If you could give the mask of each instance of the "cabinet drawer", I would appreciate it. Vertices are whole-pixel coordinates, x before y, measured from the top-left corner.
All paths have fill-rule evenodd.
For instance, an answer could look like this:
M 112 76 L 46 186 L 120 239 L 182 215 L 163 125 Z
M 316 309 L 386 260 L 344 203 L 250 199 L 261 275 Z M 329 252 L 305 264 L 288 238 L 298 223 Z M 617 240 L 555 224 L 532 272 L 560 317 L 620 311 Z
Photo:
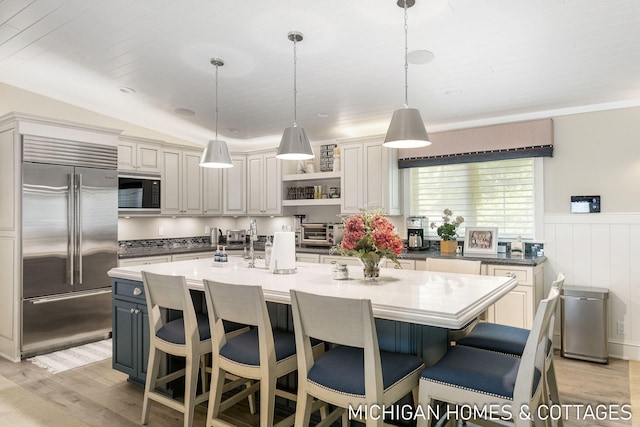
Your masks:
M 511 268 L 507 266 L 489 266 L 488 273 L 489 275 L 498 276 L 511 276 L 515 277 L 517 281 L 521 284 L 531 284 L 531 277 L 529 277 L 529 270 L 527 269 Z
M 114 296 L 117 297 L 123 297 L 129 299 L 138 301 L 145 302 L 145 297 L 144 288 L 142 283 L 137 284 L 125 282 L 115 281 L 113 286 Z

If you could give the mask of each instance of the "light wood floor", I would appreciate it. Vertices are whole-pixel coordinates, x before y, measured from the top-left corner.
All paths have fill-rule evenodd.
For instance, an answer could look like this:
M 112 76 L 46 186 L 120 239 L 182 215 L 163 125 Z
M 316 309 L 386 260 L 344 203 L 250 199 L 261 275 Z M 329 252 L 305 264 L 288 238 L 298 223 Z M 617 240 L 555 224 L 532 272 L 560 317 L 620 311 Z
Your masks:
M 55 404 L 66 412 L 90 426 L 140 426 L 141 405 L 143 391 L 141 387 L 127 382 L 125 375 L 111 369 L 110 359 L 92 365 L 53 375 L 29 362 L 13 363 L 0 359 L 0 374 L 24 389 Z M 614 359 L 607 365 L 602 365 L 556 357 L 555 361 L 561 397 L 563 404 L 579 405 L 584 404 L 608 404 L 617 405 L 634 403 L 640 396 L 640 362 L 630 362 Z M 153 404 L 148 426 L 169 427 L 182 427 L 183 419 L 181 413 Z M 599 420 L 589 417 L 578 419 L 574 409 L 565 423 L 566 427 L 583 426 L 604 426 L 615 427 L 633 424 L 629 421 Z M 243 404 L 229 410 L 227 414 L 229 422 L 239 426 L 259 426 L 258 416 L 251 416 Z M 206 405 L 197 408 L 194 426 L 203 426 L 206 414 Z M 51 420 L 46 426 L 56 426 L 55 420 Z M 640 425 L 640 414 L 633 425 Z

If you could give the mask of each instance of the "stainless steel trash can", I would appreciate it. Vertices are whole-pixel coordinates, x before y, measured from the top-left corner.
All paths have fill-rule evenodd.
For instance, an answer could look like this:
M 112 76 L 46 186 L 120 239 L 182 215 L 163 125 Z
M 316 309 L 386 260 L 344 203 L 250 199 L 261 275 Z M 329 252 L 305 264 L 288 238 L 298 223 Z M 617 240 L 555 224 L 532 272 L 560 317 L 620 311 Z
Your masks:
M 607 315 L 607 302 L 609 290 L 605 288 L 599 288 L 572 286 L 563 286 L 561 300 L 561 356 L 566 357 L 602 363 L 608 363 L 608 338 Z

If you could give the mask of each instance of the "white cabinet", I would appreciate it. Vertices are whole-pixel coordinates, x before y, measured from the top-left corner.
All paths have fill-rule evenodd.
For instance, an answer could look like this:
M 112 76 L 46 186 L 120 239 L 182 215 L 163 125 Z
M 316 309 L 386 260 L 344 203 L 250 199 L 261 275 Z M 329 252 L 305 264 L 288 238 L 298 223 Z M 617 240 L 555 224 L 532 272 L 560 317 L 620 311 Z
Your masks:
M 153 264 L 171 262 L 171 255 L 163 255 L 161 256 L 154 256 L 133 258 L 123 259 L 118 259 L 118 266 L 123 267 L 139 265 Z
M 223 215 L 246 215 L 247 211 L 246 206 L 246 165 L 247 159 L 245 155 L 235 154 L 230 157 L 232 157 L 233 168 L 224 169 L 223 174 L 223 182 L 224 186 L 223 197 Z
M 372 211 L 379 210 L 388 215 L 400 215 L 401 211 L 399 174 L 397 164 L 397 150 L 383 147 L 381 138 L 363 138 L 359 139 L 341 141 L 342 156 L 341 156 L 343 175 L 341 183 L 341 193 L 342 197 L 341 214 L 350 214 L 359 213 L 365 210 Z
M 212 168 L 203 168 L 203 213 L 207 215 L 221 215 L 223 212 L 223 174 L 222 169 Z
M 538 303 L 542 299 L 544 290 L 544 271 L 543 264 L 529 267 L 527 266 L 511 266 L 486 264 L 486 274 L 496 276 L 506 276 L 515 277 L 519 284 L 510 292 L 489 308 L 487 319 L 488 321 L 522 328 L 531 329 Z
M 319 263 L 320 261 L 320 255 L 316 254 L 297 253 L 296 256 L 296 261 L 298 262 Z
M 385 268 L 394 268 L 408 270 L 415 270 L 416 268 L 416 263 L 414 260 L 402 259 L 398 259 L 400 265 L 398 265 L 392 261 L 388 260 L 384 260 L 382 267 Z
M 118 161 L 117 166 L 119 171 L 128 171 L 144 173 L 152 173 L 161 174 L 161 158 L 162 148 L 160 143 L 154 141 L 141 138 L 127 137 L 120 137 L 118 144 Z
M 208 258 L 212 260 L 215 254 L 215 251 L 211 251 L 207 252 L 189 253 L 171 255 L 171 261 L 179 261 L 192 260 L 203 259 Z
M 177 215 L 181 214 L 185 215 L 202 214 L 202 168 L 199 167 L 201 152 L 174 148 L 164 148 L 163 153 L 163 178 L 161 190 L 161 197 L 162 213 L 165 214 Z
M 324 264 L 335 264 L 335 263 L 351 265 L 362 266 L 362 265 L 357 257 L 344 256 L 322 255 L 320 258 L 320 262 Z
M 276 151 L 251 154 L 247 157 L 247 213 L 250 215 L 278 215 L 282 214 L 282 170 L 281 161 L 276 158 Z

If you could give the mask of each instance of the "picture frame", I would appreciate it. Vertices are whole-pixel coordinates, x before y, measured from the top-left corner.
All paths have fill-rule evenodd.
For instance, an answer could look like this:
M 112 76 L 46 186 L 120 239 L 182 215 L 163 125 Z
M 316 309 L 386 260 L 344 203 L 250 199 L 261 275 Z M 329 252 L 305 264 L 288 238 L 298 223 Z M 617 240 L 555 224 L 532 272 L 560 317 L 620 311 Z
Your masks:
M 465 230 L 464 253 L 466 255 L 487 255 L 489 256 L 497 254 L 498 244 L 498 227 L 467 227 Z

